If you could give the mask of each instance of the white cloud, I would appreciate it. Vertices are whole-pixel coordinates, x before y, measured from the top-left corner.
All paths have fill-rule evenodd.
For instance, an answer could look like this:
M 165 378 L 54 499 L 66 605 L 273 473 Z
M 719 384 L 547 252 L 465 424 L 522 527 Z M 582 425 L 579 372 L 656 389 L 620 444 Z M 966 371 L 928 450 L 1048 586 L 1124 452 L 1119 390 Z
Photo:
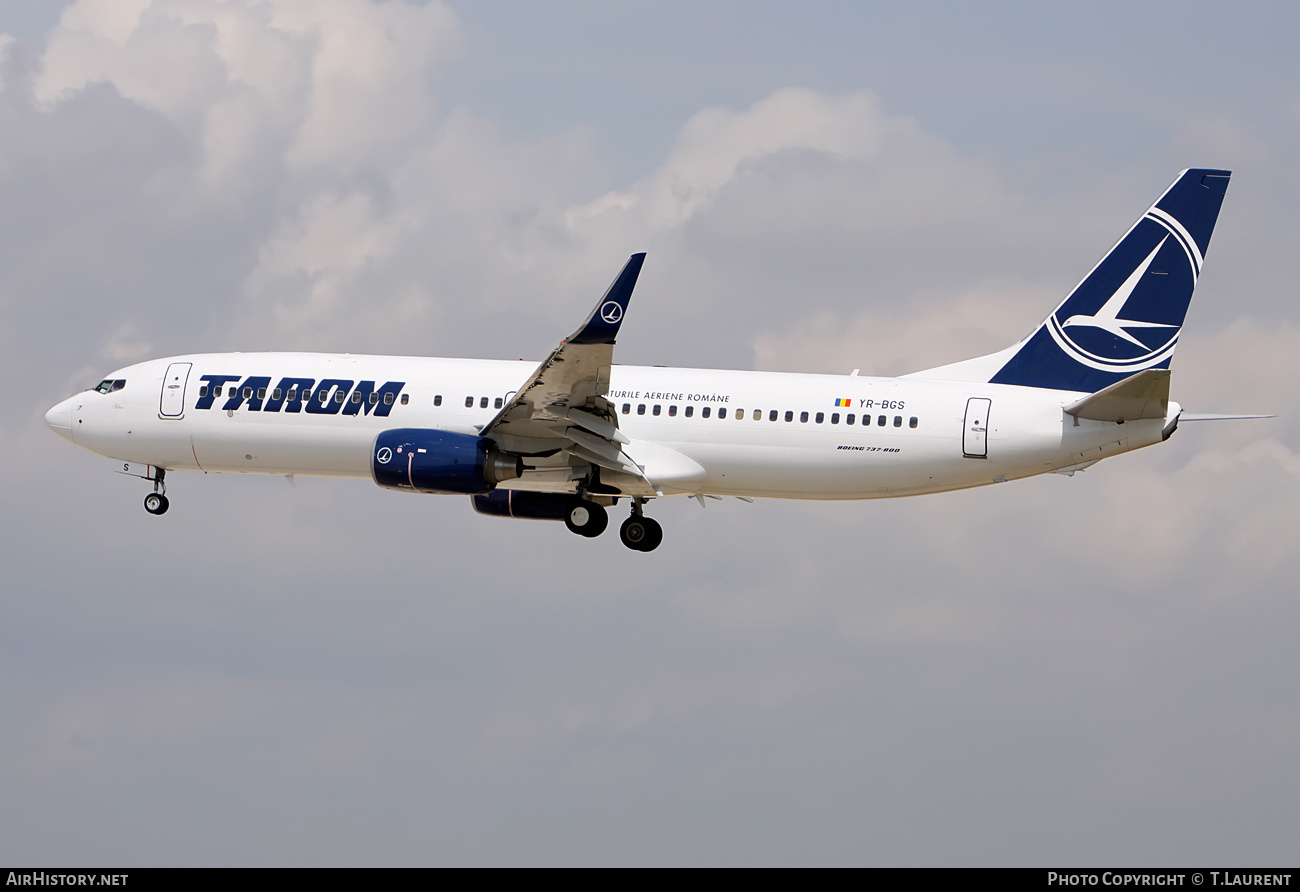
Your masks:
M 714 211 L 736 239 L 788 238 L 807 226 L 823 231 L 847 224 L 864 245 L 879 239 L 893 240 L 919 226 L 964 224 L 970 215 L 987 216 L 1010 199 L 988 165 L 965 158 L 908 119 L 887 113 L 875 95 L 865 91 L 834 97 L 808 90 L 784 89 L 742 110 L 715 108 L 700 111 L 686 123 L 671 154 L 655 170 L 624 193 L 610 193 L 572 212 L 571 222 L 594 238 L 613 223 L 621 236 L 633 225 L 643 239 L 686 226 L 692 218 Z M 750 206 L 731 213 L 716 208 L 729 194 L 734 203 L 758 191 L 770 202 L 766 214 Z M 830 171 L 830 183 L 816 177 L 820 169 Z M 773 219 L 771 202 L 780 207 L 781 219 Z
M 364 0 L 278 0 L 214 3 L 197 0 L 157 0 L 128 4 L 107 0 L 78 0 L 50 36 L 33 90 L 47 105 L 67 100 L 94 83 L 109 83 L 121 96 L 164 115 L 182 130 L 203 159 L 202 172 L 211 190 L 236 189 L 269 161 L 280 163 L 293 178 L 372 175 L 398 163 L 428 135 L 436 109 L 432 87 L 440 67 L 457 54 L 461 38 L 456 18 L 443 4 L 369 3 Z
M 16 41 L 11 35 L 0 32 L 0 90 L 3 90 L 5 85 L 3 74 L 3 70 L 7 65 L 13 47 Z
M 1043 288 L 1017 282 L 990 282 L 930 303 L 923 315 L 901 316 L 897 309 L 871 307 L 844 322 L 829 312 L 806 317 L 790 330 L 781 333 L 765 332 L 754 340 L 755 363 L 758 368 L 845 374 L 857 367 L 865 375 L 899 375 L 994 352 L 1028 334 L 1048 309 L 1052 296 Z

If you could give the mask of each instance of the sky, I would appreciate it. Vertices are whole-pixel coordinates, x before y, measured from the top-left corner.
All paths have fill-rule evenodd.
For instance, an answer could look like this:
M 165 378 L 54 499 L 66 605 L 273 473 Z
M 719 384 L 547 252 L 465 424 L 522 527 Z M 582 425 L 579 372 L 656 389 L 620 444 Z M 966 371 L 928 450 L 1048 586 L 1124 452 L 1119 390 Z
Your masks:
M 368 2 L 364 0 L 10 0 L 0 3 L 0 370 L 18 389 L 0 421 L 0 563 L 0 862 L 57 865 L 1272 865 L 1294 863 L 1300 810 L 1300 659 L 1294 646 L 1300 493 L 1300 333 L 1293 272 L 1300 227 L 1300 68 L 1292 48 L 1300 13 L 1290 4 L 994 4 Z M 42 422 L 49 406 L 134 361 L 189 352 L 295 350 L 539 359 L 579 322 L 631 252 L 649 252 L 615 359 L 635 364 L 897 375 L 998 350 L 1029 332 L 1184 167 L 1235 171 L 1173 367 L 1173 397 L 1191 412 L 1272 412 L 1273 420 L 1183 426 L 1169 442 L 1086 470 L 941 496 L 862 502 L 653 502 L 665 543 L 648 556 L 558 526 L 476 516 L 462 497 L 406 497 L 357 481 L 172 474 L 166 517 L 143 512 L 144 485 L 51 433 Z

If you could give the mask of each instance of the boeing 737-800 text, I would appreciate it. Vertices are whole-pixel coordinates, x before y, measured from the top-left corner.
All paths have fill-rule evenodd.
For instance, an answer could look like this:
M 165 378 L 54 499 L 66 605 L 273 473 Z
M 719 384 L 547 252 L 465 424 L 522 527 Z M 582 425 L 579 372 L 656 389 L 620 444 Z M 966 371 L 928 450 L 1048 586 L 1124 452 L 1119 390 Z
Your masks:
M 620 536 L 629 549 L 651 551 L 662 541 L 662 528 L 642 511 L 648 500 L 665 496 L 866 500 L 956 490 L 1051 472 L 1073 473 L 1102 459 L 1167 440 L 1185 415 L 1169 398 L 1170 364 L 1229 180 L 1228 170 L 1191 169 L 1183 172 L 1053 312 L 1027 338 L 998 353 L 897 378 L 796 374 L 613 365 L 613 348 L 645 256 L 633 255 L 583 324 L 540 362 L 288 353 L 201 354 L 166 358 L 128 366 L 49 410 L 45 422 L 65 439 L 119 462 L 118 470 L 153 481 L 144 506 L 152 515 L 166 512 L 165 475 L 175 470 L 368 478 L 395 491 L 469 494 L 477 512 L 505 517 L 562 520 L 575 533 L 594 538 L 607 528 L 607 508 L 624 499 L 632 505 Z

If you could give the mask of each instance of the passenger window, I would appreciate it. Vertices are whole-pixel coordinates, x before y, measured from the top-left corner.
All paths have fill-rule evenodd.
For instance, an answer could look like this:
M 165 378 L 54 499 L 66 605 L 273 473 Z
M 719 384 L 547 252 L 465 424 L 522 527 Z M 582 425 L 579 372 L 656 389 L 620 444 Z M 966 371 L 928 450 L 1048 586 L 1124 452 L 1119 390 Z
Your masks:
M 442 397 L 440 394 L 434 396 L 433 403 L 434 407 L 440 407 L 442 404 Z
M 341 404 L 347 399 L 347 395 L 343 389 L 340 387 L 335 389 L 334 396 L 334 401 Z
M 298 391 L 295 389 L 291 389 L 286 396 L 287 401 L 296 401 L 298 398 Z M 218 394 L 217 392 L 218 397 L 219 395 L 220 388 L 217 388 Z
M 409 395 L 404 393 L 401 396 L 401 405 L 409 405 Z
M 687 405 L 684 410 L 684 415 L 688 418 L 693 416 L 694 408 L 692 405 Z
M 784 417 L 786 422 L 788 423 L 793 421 L 793 411 L 787 410 Z
M 637 414 L 642 417 L 645 413 L 646 408 L 645 404 L 638 404 L 637 409 Z
M 823 423 L 825 417 L 823 412 L 817 412 L 815 418 L 815 423 L 819 424 Z
M 251 398 L 254 390 L 250 387 L 243 387 L 242 398 L 246 400 Z
M 488 397 L 484 396 L 480 398 L 480 409 L 486 409 L 488 405 Z
M 887 423 L 887 417 L 884 415 L 879 415 L 877 421 L 878 426 L 885 426 Z
M 494 401 L 494 407 L 497 409 L 501 409 L 503 406 L 503 397 L 497 397 Z
M 894 419 L 893 426 L 899 429 L 902 425 L 902 420 L 903 422 L 902 416 L 895 416 Z
M 668 406 L 668 415 L 671 417 L 675 417 L 677 413 L 677 405 L 673 404 Z
M 201 385 L 199 389 L 199 397 L 207 397 L 208 393 L 208 385 Z
M 725 419 L 727 416 L 727 409 L 724 407 L 720 407 L 718 413 L 718 419 Z
M 473 397 L 468 395 L 465 399 L 465 408 L 473 408 Z
M 361 394 L 359 390 L 355 390 L 351 395 L 351 402 L 358 405 L 361 401 Z
M 652 414 L 655 416 L 659 416 L 661 412 L 661 404 L 654 404 L 652 408 Z
M 909 419 L 909 427 L 913 429 L 917 428 L 918 424 L 918 418 L 914 416 Z
M 374 405 L 378 403 L 379 399 L 379 394 L 375 392 L 371 392 L 368 396 L 368 404 Z
M 769 414 L 769 419 L 772 423 L 778 420 L 778 410 L 771 410 Z
M 736 420 L 743 420 L 745 416 L 745 411 L 742 407 L 742 409 L 737 409 L 735 415 Z
M 630 413 L 630 408 L 631 408 L 629 403 L 624 403 L 622 406 L 622 414 L 626 415 Z
M 855 421 L 855 415 L 851 413 L 846 415 L 845 423 L 848 425 L 853 425 Z
M 277 387 L 273 389 L 272 394 L 272 401 L 279 401 L 283 398 L 283 393 L 282 389 Z
M 839 413 L 832 413 L 831 418 L 831 424 L 839 424 L 840 418 Z
M 711 407 L 707 406 L 703 407 L 702 406 L 701 415 L 702 418 L 706 418 L 710 417 Z
M 800 423 L 807 423 L 809 419 L 809 414 L 806 410 L 800 413 Z
M 384 401 L 385 405 L 392 405 L 394 401 L 394 395 L 390 392 L 384 394 Z

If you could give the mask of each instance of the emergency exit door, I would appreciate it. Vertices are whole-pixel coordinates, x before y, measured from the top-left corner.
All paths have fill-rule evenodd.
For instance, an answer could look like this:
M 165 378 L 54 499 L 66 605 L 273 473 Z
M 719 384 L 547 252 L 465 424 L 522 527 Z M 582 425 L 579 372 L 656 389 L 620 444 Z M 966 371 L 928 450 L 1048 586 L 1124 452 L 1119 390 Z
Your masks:
M 165 418 L 179 418 L 183 416 L 186 383 L 193 364 L 186 362 L 178 362 L 169 365 L 163 380 L 160 402 L 160 415 Z
M 965 457 L 978 458 L 987 458 L 987 440 L 988 422 L 991 405 L 991 398 L 969 398 L 967 405 L 963 433 L 963 452 Z

